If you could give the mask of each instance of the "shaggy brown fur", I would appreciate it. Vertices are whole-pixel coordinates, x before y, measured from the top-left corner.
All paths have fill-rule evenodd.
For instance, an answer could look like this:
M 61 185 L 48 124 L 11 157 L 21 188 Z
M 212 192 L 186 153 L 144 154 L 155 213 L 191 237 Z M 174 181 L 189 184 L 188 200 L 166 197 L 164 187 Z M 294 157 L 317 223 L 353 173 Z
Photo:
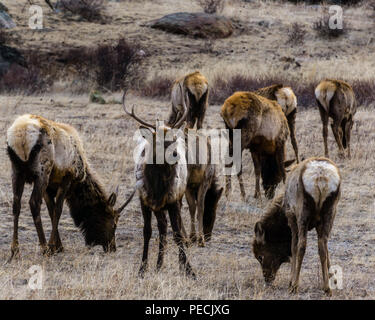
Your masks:
M 297 164 L 299 162 L 298 148 L 295 131 L 295 126 L 297 110 L 297 100 L 294 93 L 290 87 L 285 87 L 281 84 L 274 85 L 256 90 L 255 93 L 260 95 L 271 100 L 277 101 L 281 106 L 286 117 L 287 118 L 291 141 L 296 157 Z
M 229 138 L 230 153 L 232 154 L 233 138 L 232 129 L 241 129 L 241 152 L 245 149 L 249 149 L 251 153 L 254 165 L 256 180 L 256 188 L 254 197 L 260 197 L 260 176 L 262 176 L 264 190 L 267 198 L 272 198 L 276 187 L 278 183 L 285 179 L 285 145 L 289 132 L 287 121 L 280 105 L 276 102 L 263 97 L 251 92 L 236 92 L 224 102 L 221 111 L 221 115 L 224 120 L 226 127 L 230 131 Z M 242 170 L 237 175 L 240 183 L 241 195 L 245 200 L 245 192 L 241 176 Z M 228 198 L 231 185 L 231 178 L 228 174 L 226 177 L 226 195 Z
M 273 203 L 263 219 L 255 224 L 255 234 L 253 244 L 253 253 L 261 265 L 266 282 L 273 281 L 280 266 L 284 262 L 289 261 L 289 257 L 292 256 L 291 277 L 289 289 L 291 293 L 297 292 L 299 284 L 299 276 L 306 246 L 307 232 L 315 227 L 318 235 L 318 244 L 323 276 L 323 290 L 331 296 L 331 290 L 328 283 L 328 273 L 330 265 L 327 243 L 336 213 L 336 208 L 340 197 L 341 181 L 339 170 L 333 162 L 325 158 L 310 158 L 295 166 L 291 171 L 286 181 L 285 190 Z
M 289 262 L 291 255 L 291 242 L 292 236 L 288 221 L 285 215 L 284 206 L 284 196 L 282 195 L 275 198 L 262 219 L 255 224 L 254 233 L 256 236 L 253 241 L 253 252 L 255 257 L 261 265 L 265 281 L 269 283 L 273 281 L 278 270 L 282 263 Z
M 327 138 L 328 134 L 328 124 L 329 116 L 333 120 L 331 127 L 336 141 L 338 145 L 340 156 L 344 157 L 344 149 L 347 149 L 348 158 L 351 157 L 350 143 L 351 139 L 351 132 L 353 125 L 353 119 L 357 109 L 357 103 L 353 89 L 349 84 L 343 81 L 330 79 L 326 79 L 319 83 L 315 90 L 315 94 L 323 126 L 323 133 L 325 156 L 329 157 Z
M 157 219 L 159 234 L 159 250 L 157 262 L 157 271 L 163 266 L 164 250 L 166 243 L 167 227 L 166 210 L 168 212 L 173 232 L 174 239 L 179 249 L 179 259 L 180 267 L 184 269 L 187 275 L 195 279 L 195 275 L 187 259 L 184 249 L 182 231 L 181 212 L 182 198 L 186 189 L 187 170 L 186 163 L 179 160 L 175 163 L 171 164 L 166 161 L 162 164 L 156 164 L 157 141 L 156 137 L 157 133 L 167 135 L 171 128 L 167 127 L 156 128 L 136 116 L 133 108 L 132 112 L 127 111 L 125 103 L 126 91 L 123 96 L 123 103 L 124 111 L 135 120 L 145 126 L 141 129 L 142 134 L 139 138 L 138 143 L 143 145 L 140 156 L 136 160 L 136 165 L 135 172 L 139 196 L 144 223 L 143 232 L 144 243 L 142 259 L 142 263 L 138 273 L 142 278 L 148 266 L 148 253 L 149 243 L 152 232 L 151 220 L 153 211 Z M 165 157 L 165 151 L 173 143 L 176 147 L 173 157 L 185 157 L 184 151 L 180 150 L 180 145 L 183 140 L 175 136 L 172 142 L 164 139 L 163 152 Z M 153 160 L 152 163 L 148 163 L 146 158 L 141 157 L 146 156 L 151 154 Z M 152 140 L 147 138 L 151 132 Z M 126 204 L 131 200 L 132 195 Z
M 197 210 L 198 230 L 198 246 L 205 247 L 205 241 L 210 241 L 216 216 L 217 205 L 222 193 L 223 189 L 218 186 L 217 168 L 215 164 L 211 164 L 211 145 L 210 140 L 207 136 L 207 164 L 199 164 L 199 151 L 206 148 L 199 148 L 199 134 L 195 133 L 190 130 L 189 135 L 195 138 L 198 152 L 196 154 L 195 164 L 188 164 L 187 167 L 188 171 L 187 186 L 185 196 L 189 206 L 191 221 L 190 241 L 193 242 L 197 240 L 195 226 L 195 215 Z M 183 232 L 186 237 L 186 235 L 184 228 Z M 203 137 L 203 142 L 204 141 L 206 137 Z
M 197 129 L 201 129 L 208 104 L 208 95 L 209 91 L 207 79 L 198 71 L 196 71 L 176 80 L 172 88 L 171 99 L 172 106 L 169 117 L 168 124 L 170 126 L 174 125 L 182 116 L 184 112 L 183 108 L 188 107 L 188 112 L 186 122 L 188 128 L 193 128 L 197 121 Z
M 105 251 L 115 251 L 115 232 L 119 211 L 113 209 L 117 196 L 113 194 L 108 198 L 89 166 L 77 132 L 70 126 L 32 115 L 25 115 L 17 118 L 7 132 L 8 154 L 12 164 L 13 205 L 14 229 L 10 260 L 19 252 L 18 235 L 18 222 L 21 206 L 21 200 L 25 183 L 33 184 L 33 191 L 29 203 L 43 253 L 51 254 L 63 250 L 58 230 L 58 225 L 62 210 L 64 200 L 67 199 L 71 214 L 76 224 L 83 232 L 87 245 L 102 245 Z M 40 216 L 41 201 L 44 197 L 52 223 L 51 236 L 47 246 Z

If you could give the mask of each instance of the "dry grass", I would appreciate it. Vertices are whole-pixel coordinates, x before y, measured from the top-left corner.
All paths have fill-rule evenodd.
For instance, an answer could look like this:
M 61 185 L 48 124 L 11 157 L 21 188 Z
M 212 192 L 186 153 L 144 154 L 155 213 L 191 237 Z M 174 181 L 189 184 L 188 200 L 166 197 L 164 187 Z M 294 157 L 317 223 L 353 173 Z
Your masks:
M 0 268 L 0 299 L 268 299 L 327 299 L 320 290 L 321 276 L 315 232 L 309 233 L 307 250 L 301 273 L 301 293 L 295 297 L 287 294 L 290 264 L 283 265 L 273 287 L 265 289 L 259 264 L 251 254 L 251 243 L 254 225 L 268 204 L 267 200 L 255 201 L 252 197 L 254 186 L 254 174 L 250 154 L 246 152 L 243 158 L 244 178 L 249 196 L 245 204 L 240 201 L 238 183 L 234 178 L 232 199 L 228 202 L 224 196 L 220 203 L 212 240 L 203 248 L 192 247 L 187 250 L 189 259 L 198 276 L 197 282 L 186 279 L 178 270 L 177 251 L 169 229 L 165 265 L 160 273 L 155 272 L 158 238 L 155 218 L 150 251 L 150 269 L 144 280 L 137 279 L 136 274 L 140 264 L 143 240 L 142 233 L 143 223 L 138 200 L 133 200 L 121 217 L 117 233 L 118 251 L 105 256 L 100 248 L 86 249 L 81 235 L 75 227 L 65 206 L 59 230 L 66 251 L 48 259 L 40 255 L 36 233 L 28 206 L 30 187 L 25 189 L 20 220 L 21 259 Z M 249 3 L 241 1 L 228 1 L 222 14 L 234 18 L 243 25 L 243 31 L 227 39 L 217 39 L 210 50 L 205 50 L 205 40 L 196 39 L 187 41 L 184 37 L 169 34 L 145 27 L 146 22 L 177 11 L 202 11 L 196 2 L 170 0 L 109 2 L 105 13 L 112 17 L 111 23 L 103 25 L 88 22 L 66 21 L 63 17 L 45 9 L 45 31 L 34 31 L 27 28 L 28 11 L 22 12 L 14 1 L 4 0 L 18 25 L 12 32 L 22 50 L 37 50 L 46 55 L 53 49 L 93 47 L 99 44 L 113 45 L 126 34 L 128 41 L 136 40 L 147 53 L 142 68 L 145 82 L 166 79 L 160 86 L 167 88 L 171 74 L 174 78 L 199 68 L 212 84 L 216 78 L 242 77 L 256 80 L 281 77 L 297 83 L 318 83 L 323 77 L 344 78 L 354 83 L 374 82 L 375 64 L 371 54 L 375 51 L 372 14 L 362 6 L 344 9 L 351 26 L 351 33 L 333 41 L 317 38 L 311 26 L 324 10 L 307 6 L 256 0 Z M 9 256 L 12 230 L 10 164 L 5 153 L 5 132 L 17 114 L 29 112 L 72 124 L 79 130 L 92 165 L 102 177 L 108 191 L 112 191 L 120 184 L 120 202 L 130 194 L 134 183 L 132 151 L 134 147 L 132 135 L 137 126 L 124 115 L 120 104 L 88 104 L 91 83 L 77 83 L 75 70 L 63 70 L 60 76 L 49 89 L 49 93 L 32 96 L 0 96 L 0 145 L 4 146 L 0 152 L 0 265 Z M 374 190 L 375 115 L 372 108 L 362 106 L 356 116 L 353 131 L 353 160 L 347 161 L 339 160 L 331 132 L 329 140 L 333 160 L 338 162 L 343 178 L 343 193 L 329 244 L 332 263 L 343 267 L 344 288 L 334 292 L 333 299 L 375 299 L 375 279 Z M 324 151 L 318 110 L 314 108 L 307 110 L 301 109 L 297 117 L 297 138 L 302 157 L 319 156 Z M 129 96 L 129 105 L 136 104 L 140 113 L 149 120 L 167 117 L 169 105 L 164 99 Z M 43 290 L 31 291 L 27 285 L 29 267 L 36 264 L 44 267 L 45 275 Z M 287 45 L 288 31 L 292 23 L 297 23 L 306 30 L 303 47 Z M 208 128 L 224 128 L 219 114 L 220 104 L 211 104 L 205 120 Z M 43 204 L 42 219 L 48 236 L 51 229 L 48 214 Z M 105 101 L 121 101 L 120 93 L 104 94 Z M 188 209 L 184 201 L 183 214 L 185 224 L 189 227 Z M 80 86 L 88 91 L 86 95 L 71 95 Z M 358 90 L 368 96 L 368 86 L 358 85 Z M 294 156 L 288 141 L 288 159 Z M 50 64 L 51 72 L 59 66 Z M 296 68 L 293 59 L 302 65 Z M 134 82 L 132 87 L 139 88 L 140 84 Z M 371 97 L 368 106 L 375 101 Z
M 140 263 L 142 247 L 142 220 L 138 200 L 133 200 L 121 217 L 117 233 L 118 252 L 106 256 L 99 247 L 89 250 L 85 248 L 83 238 L 73 224 L 65 206 L 60 227 L 65 252 L 48 259 L 41 256 L 37 243 L 37 236 L 27 204 L 30 191 L 28 186 L 23 199 L 20 226 L 21 259 L 0 269 L 0 298 L 11 299 L 185 299 L 326 299 L 320 288 L 321 279 L 315 232 L 309 232 L 308 246 L 301 274 L 301 293 L 295 297 L 287 294 L 290 264 L 282 266 L 273 288 L 264 288 L 260 267 L 250 251 L 254 225 L 268 204 L 264 197 L 260 202 L 252 198 L 254 187 L 253 167 L 249 153 L 245 153 L 243 158 L 244 178 L 247 183 L 246 189 L 249 196 L 246 203 L 241 203 L 238 184 L 234 178 L 234 189 L 230 202 L 222 198 L 212 240 L 203 248 L 192 247 L 188 249 L 188 256 L 198 276 L 198 281 L 191 281 L 179 273 L 176 248 L 169 230 L 165 265 L 160 273 L 155 272 L 158 241 L 156 222 L 154 218 L 150 254 L 150 269 L 144 280 L 138 279 L 136 274 Z M 339 165 L 343 178 L 343 195 L 340 202 L 329 245 L 332 263 L 342 267 L 344 275 L 344 289 L 334 292 L 333 299 L 375 299 L 374 247 L 375 239 L 372 226 L 375 222 L 374 211 L 373 178 L 375 165 L 373 154 L 375 147 L 374 141 L 375 116 L 372 110 L 361 108 L 356 117 L 353 132 L 353 161 L 339 161 L 331 132 L 329 142 L 332 149 L 332 157 Z M 120 202 L 130 193 L 134 182 L 132 152 L 133 148 L 132 133 L 136 128 L 135 123 L 124 116 L 121 105 L 108 105 L 88 104 L 87 97 L 79 96 L 56 95 L 36 97 L 1 97 L 1 129 L 3 133 L 17 114 L 31 112 L 72 124 L 80 131 L 92 165 L 102 177 L 108 191 L 120 183 Z M 0 154 L 1 172 L 0 177 L 1 189 L 0 262 L 5 261 L 9 254 L 12 225 L 11 206 L 10 165 L 4 149 Z M 299 112 L 297 119 L 297 135 L 302 157 L 322 155 L 323 147 L 320 122 L 317 109 Z M 149 120 L 168 114 L 168 103 L 129 96 L 129 104 L 137 103 L 140 112 Z M 31 291 L 27 285 L 29 267 L 34 264 L 42 265 L 46 273 L 43 290 Z M 207 120 L 207 127 L 223 127 L 218 105 L 212 105 Z M 42 219 L 48 235 L 51 230 L 48 214 L 43 204 Z M 188 210 L 184 201 L 183 215 L 185 223 L 189 227 Z M 288 141 L 288 159 L 294 155 Z M 5 137 L 2 133 L 0 143 L 5 145 Z M 119 100 L 121 96 L 105 97 Z

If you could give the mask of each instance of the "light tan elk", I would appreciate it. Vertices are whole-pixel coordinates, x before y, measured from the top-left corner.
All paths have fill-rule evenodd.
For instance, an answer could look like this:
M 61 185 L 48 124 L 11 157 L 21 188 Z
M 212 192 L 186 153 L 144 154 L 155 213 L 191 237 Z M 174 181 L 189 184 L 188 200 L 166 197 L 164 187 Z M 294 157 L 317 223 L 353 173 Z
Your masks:
M 357 104 L 354 92 L 351 86 L 346 82 L 338 80 L 326 79 L 319 83 L 315 90 L 315 94 L 323 126 L 323 133 L 325 156 L 329 157 L 328 145 L 327 142 L 329 116 L 333 120 L 331 127 L 336 141 L 338 145 L 340 157 L 344 157 L 344 149 L 347 149 L 349 159 L 351 156 L 350 143 L 351 137 L 351 132 L 353 125 L 353 119 L 357 109 Z
M 185 196 L 188 203 L 191 220 L 191 224 L 190 241 L 193 242 L 197 240 L 196 233 L 196 214 L 197 212 L 198 228 L 198 245 L 204 247 L 206 241 L 210 240 L 216 216 L 217 205 L 222 193 L 223 189 L 218 186 L 217 166 L 211 162 L 211 145 L 209 137 L 203 136 L 203 133 L 197 133 L 190 129 L 189 134 L 191 138 L 196 140 L 194 145 L 198 146 L 196 156 L 194 160 L 195 164 L 190 164 L 189 160 L 187 167 L 188 171 L 187 186 Z M 206 153 L 207 157 L 205 163 L 199 163 L 199 152 Z M 202 143 L 206 144 L 207 147 L 200 145 Z M 185 230 L 182 232 L 186 235 Z
M 233 146 L 233 129 L 241 129 L 241 154 L 244 149 L 249 149 L 251 153 L 254 165 L 256 179 L 255 198 L 260 197 L 260 176 L 262 176 L 262 182 L 266 197 L 271 198 L 273 197 L 275 189 L 280 182 L 285 180 L 285 168 L 295 160 L 285 162 L 285 143 L 289 134 L 287 119 L 278 103 L 251 92 L 237 92 L 225 101 L 221 109 L 221 115 L 229 132 L 229 144 L 231 150 Z M 244 200 L 246 196 L 241 175 L 242 175 L 242 167 L 240 171 L 237 175 L 240 185 L 241 195 Z M 229 197 L 229 192 L 231 188 L 231 178 L 229 174 L 226 177 L 226 196 Z M 233 149 L 229 152 L 233 154 Z
M 297 110 L 297 99 L 293 91 L 290 87 L 285 87 L 281 84 L 274 85 L 256 90 L 255 93 L 260 95 L 271 100 L 277 101 L 281 107 L 287 119 L 288 123 L 291 141 L 295 154 L 297 163 L 299 163 L 298 147 L 296 137 L 295 130 L 295 126 Z
M 116 194 L 106 195 L 103 187 L 88 163 L 81 141 L 76 130 L 67 124 L 59 123 L 34 115 L 26 114 L 16 119 L 7 132 L 7 148 L 12 167 L 13 207 L 14 229 L 10 260 L 19 252 L 18 231 L 18 221 L 21 208 L 21 200 L 25 183 L 33 184 L 33 189 L 29 203 L 42 251 L 50 254 L 64 250 L 63 249 L 58 230 L 58 224 L 62 211 L 64 200 L 66 199 L 75 225 L 79 227 L 84 235 L 87 246 L 102 245 L 105 251 L 116 251 L 115 232 L 119 215 L 123 207 L 117 210 L 113 208 L 116 201 Z M 47 246 L 40 215 L 41 202 L 44 197 L 52 223 L 52 232 Z
M 159 232 L 159 252 L 157 262 L 157 271 L 162 267 L 166 241 L 167 227 L 166 211 L 168 211 L 175 241 L 179 250 L 179 259 L 180 267 L 184 268 L 187 275 L 195 278 L 195 275 L 187 259 L 185 254 L 181 229 L 181 208 L 183 196 L 186 190 L 187 178 L 187 167 L 185 157 L 185 147 L 184 134 L 181 130 L 181 136 L 173 135 L 173 140 L 165 139 L 163 145 L 157 141 L 157 135 L 161 133 L 165 138 L 169 134 L 171 129 L 180 127 L 187 117 L 187 111 L 173 127 L 157 127 L 141 119 L 134 113 L 134 105 L 130 113 L 126 108 L 125 100 L 126 96 L 126 90 L 123 96 L 123 106 L 126 113 L 135 120 L 142 125 L 143 135 L 139 134 L 137 145 L 138 150 L 135 169 L 136 183 L 136 187 L 133 193 L 127 202 L 129 202 L 137 189 L 139 196 L 144 222 L 143 234 L 144 238 L 144 246 L 143 251 L 142 262 L 139 273 L 142 278 L 148 266 L 148 247 L 152 232 L 151 222 L 152 212 L 156 215 Z M 177 162 L 170 164 L 167 160 L 159 165 L 156 161 L 158 147 L 164 152 L 175 143 L 174 156 L 178 158 Z M 148 139 L 144 139 L 148 135 Z
M 318 249 L 322 266 L 323 282 L 323 289 L 330 296 L 332 291 L 329 287 L 329 273 L 330 263 L 327 243 L 332 228 L 338 202 L 340 197 L 341 181 L 339 170 L 333 162 L 326 158 L 310 158 L 295 166 L 288 175 L 284 192 L 274 200 L 270 208 L 262 219 L 256 223 L 253 245 L 253 251 L 256 258 L 261 264 L 265 281 L 269 283 L 273 281 L 281 264 L 292 258 L 291 271 L 291 278 L 289 288 L 290 293 L 297 292 L 299 284 L 299 276 L 306 247 L 307 231 L 315 228 L 318 236 Z
M 196 71 L 181 78 L 175 81 L 172 88 L 171 97 L 171 101 L 172 105 L 168 121 L 168 126 L 173 126 L 182 116 L 185 113 L 185 109 L 188 108 L 188 112 L 186 120 L 187 124 L 186 125 L 187 128 L 193 128 L 197 121 L 197 129 L 201 129 L 208 104 L 208 100 L 209 88 L 207 79 L 198 71 Z

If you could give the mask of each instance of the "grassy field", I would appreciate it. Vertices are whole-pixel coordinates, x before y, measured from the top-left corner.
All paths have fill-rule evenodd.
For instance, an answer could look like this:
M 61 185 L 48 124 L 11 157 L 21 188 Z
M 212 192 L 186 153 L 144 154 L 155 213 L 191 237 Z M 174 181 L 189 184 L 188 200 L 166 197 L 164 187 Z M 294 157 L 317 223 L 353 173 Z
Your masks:
M 302 268 L 299 295 L 292 296 L 287 293 L 290 265 L 282 265 L 273 287 L 265 287 L 260 267 L 250 250 L 254 227 L 269 203 L 266 199 L 256 200 L 252 197 L 256 185 L 250 153 L 243 154 L 244 177 L 248 197 L 245 203 L 241 201 L 237 179 L 233 179 L 233 191 L 229 201 L 223 196 L 220 202 L 212 239 L 203 249 L 193 246 L 187 249 L 188 257 L 197 275 L 197 281 L 188 280 L 179 271 L 177 253 L 169 225 L 168 243 L 164 266 L 159 274 L 155 272 L 158 241 L 156 221 L 153 217 L 153 234 L 150 245 L 149 270 L 143 280 L 136 277 L 141 259 L 143 240 L 142 232 L 143 222 L 138 199 L 134 199 L 122 214 L 116 234 L 117 253 L 104 254 L 101 248 L 87 249 L 79 230 L 75 227 L 65 206 L 60 224 L 60 233 L 65 251 L 47 259 L 40 254 L 36 232 L 28 205 L 31 190 L 28 186 L 23 195 L 19 234 L 21 257 L 10 264 L 2 265 L 9 256 L 13 225 L 10 163 L 6 154 L 6 130 L 18 114 L 31 113 L 71 124 L 80 132 L 90 162 L 101 178 L 108 192 L 114 191 L 119 184 L 119 202 L 128 197 L 134 186 L 133 135 L 137 125 L 125 115 L 120 104 L 89 104 L 89 93 L 77 95 L 71 78 L 62 78 L 45 95 L 0 95 L 0 277 L 0 299 L 327 299 L 320 288 L 322 280 L 315 232 L 309 232 L 307 249 Z M 366 6 L 344 9 L 351 26 L 350 33 L 337 40 L 329 41 L 318 38 L 311 28 L 312 22 L 321 15 L 320 8 L 263 1 L 248 2 L 232 1 L 226 7 L 223 14 L 238 19 L 246 27 L 244 32 L 227 39 L 216 40 L 213 45 L 216 53 L 204 52 L 205 40 L 190 39 L 143 27 L 144 23 L 165 14 L 180 11 L 201 11 L 199 6 L 170 0 L 109 2 L 108 15 L 112 16 L 112 22 L 104 25 L 77 21 L 67 21 L 46 11 L 44 31 L 32 31 L 27 28 L 27 10 L 23 12 L 12 0 L 3 1 L 17 21 L 19 26 L 13 31 L 18 37 L 21 48 L 47 51 L 58 46 L 88 46 L 101 41 L 111 42 L 125 35 L 130 39 L 137 40 L 152 53 L 142 66 L 149 79 L 163 75 L 179 75 L 198 68 L 211 80 L 218 74 L 282 75 L 296 79 L 317 81 L 326 76 L 351 79 L 374 79 L 375 62 L 371 53 L 375 51 L 374 27 L 372 14 Z M 374 187 L 375 115 L 372 105 L 360 107 L 355 117 L 352 141 L 352 160 L 340 160 L 333 137 L 329 131 L 329 144 L 332 159 L 338 164 L 343 178 L 342 195 L 329 243 L 332 264 L 340 266 L 343 271 L 343 290 L 334 290 L 332 299 L 375 299 L 375 216 Z M 297 136 L 301 157 L 319 156 L 323 154 L 323 143 L 319 113 L 316 107 L 300 108 L 297 117 Z M 166 100 L 150 99 L 134 94 L 129 96 L 129 105 L 136 104 L 138 113 L 148 120 L 167 119 L 169 104 Z M 304 46 L 286 45 L 288 29 L 293 22 L 300 22 L 308 30 Z M 43 289 L 33 291 L 28 288 L 29 269 L 33 265 L 41 265 L 44 271 Z M 219 113 L 220 105 L 210 105 L 204 124 L 210 128 L 223 128 L 224 124 Z M 42 209 L 43 225 L 48 236 L 52 227 L 44 203 Z M 285 57 L 299 58 L 302 67 L 286 66 Z M 190 219 L 185 199 L 182 216 L 188 229 Z M 121 100 L 121 93 L 109 93 L 104 95 L 107 101 Z M 287 146 L 287 159 L 294 156 L 289 140 Z M 271 25 L 266 28 L 259 25 L 259 21 L 268 21 Z

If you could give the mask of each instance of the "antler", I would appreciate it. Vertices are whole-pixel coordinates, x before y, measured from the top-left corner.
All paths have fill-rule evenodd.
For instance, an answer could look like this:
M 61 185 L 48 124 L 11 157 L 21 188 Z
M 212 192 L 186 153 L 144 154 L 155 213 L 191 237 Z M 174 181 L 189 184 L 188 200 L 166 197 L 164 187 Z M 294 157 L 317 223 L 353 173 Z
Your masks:
M 130 196 L 125 202 L 124 204 L 117 209 L 117 213 L 120 214 L 129 203 L 132 199 L 134 196 L 137 189 L 138 188 L 135 188 Z
M 188 109 L 186 105 L 185 97 L 185 93 L 181 84 L 181 81 L 179 84 L 181 92 L 183 102 L 184 112 L 183 116 L 174 124 L 173 124 L 172 128 L 180 128 L 184 121 L 186 120 L 188 112 Z
M 134 110 L 134 104 L 131 111 L 131 114 L 126 108 L 125 102 L 126 94 L 127 90 L 125 88 L 122 100 L 123 107 L 125 112 L 134 119 L 141 124 L 145 126 L 154 129 L 156 132 L 156 128 L 155 126 L 148 123 L 141 119 L 137 116 L 135 115 Z

